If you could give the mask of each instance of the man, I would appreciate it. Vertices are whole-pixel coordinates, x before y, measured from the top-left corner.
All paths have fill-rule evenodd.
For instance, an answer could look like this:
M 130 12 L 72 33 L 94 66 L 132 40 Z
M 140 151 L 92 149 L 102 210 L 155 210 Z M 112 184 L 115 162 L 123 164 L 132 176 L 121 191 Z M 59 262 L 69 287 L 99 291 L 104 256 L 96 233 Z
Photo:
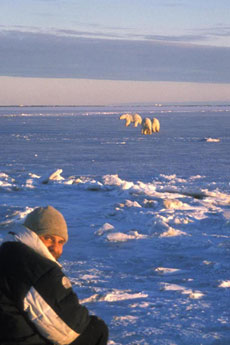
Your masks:
M 79 303 L 77 296 L 72 289 L 70 281 L 64 274 L 57 260 L 62 254 L 63 246 L 68 240 L 67 226 L 63 215 L 51 206 L 37 208 L 26 217 L 24 224 L 18 231 L 10 232 L 8 237 L 0 247 L 0 345 L 37 345 L 52 344 L 93 345 L 106 345 L 108 337 L 108 329 L 103 320 L 89 314 L 87 309 Z

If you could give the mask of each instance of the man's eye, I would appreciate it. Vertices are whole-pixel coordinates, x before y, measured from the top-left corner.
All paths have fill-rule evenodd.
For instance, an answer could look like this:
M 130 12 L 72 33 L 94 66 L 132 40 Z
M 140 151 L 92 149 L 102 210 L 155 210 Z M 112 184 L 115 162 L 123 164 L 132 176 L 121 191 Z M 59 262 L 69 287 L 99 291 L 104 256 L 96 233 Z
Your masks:
M 51 240 L 51 238 L 52 237 L 48 236 L 43 237 L 46 239 L 44 240 Z

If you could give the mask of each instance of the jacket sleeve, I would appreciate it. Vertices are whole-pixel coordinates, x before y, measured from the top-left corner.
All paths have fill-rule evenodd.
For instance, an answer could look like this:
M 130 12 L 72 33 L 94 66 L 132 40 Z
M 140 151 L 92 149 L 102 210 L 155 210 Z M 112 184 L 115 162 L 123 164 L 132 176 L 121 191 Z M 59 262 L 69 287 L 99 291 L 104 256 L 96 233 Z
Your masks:
M 78 298 L 73 290 L 70 282 L 56 263 L 54 267 L 41 276 L 31 287 L 24 298 L 24 310 L 30 320 L 36 327 L 41 335 L 50 341 L 55 344 L 69 344 L 75 340 L 84 330 L 87 326 L 89 322 L 88 310 L 83 306 L 79 304 Z

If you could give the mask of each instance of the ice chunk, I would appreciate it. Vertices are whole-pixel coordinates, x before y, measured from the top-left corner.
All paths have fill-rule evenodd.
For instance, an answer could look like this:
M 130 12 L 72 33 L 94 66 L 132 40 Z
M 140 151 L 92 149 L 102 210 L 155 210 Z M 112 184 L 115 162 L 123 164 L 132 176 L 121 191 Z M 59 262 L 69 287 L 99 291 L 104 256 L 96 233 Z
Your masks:
M 114 226 L 109 223 L 106 223 L 96 231 L 95 234 L 99 236 L 102 236 L 105 232 L 110 231 L 114 229 Z
M 162 267 L 158 267 L 154 270 L 158 273 L 161 274 L 170 274 L 180 271 L 179 269 L 168 268 Z
M 127 234 L 120 232 L 112 233 L 107 235 L 107 240 L 111 242 L 125 242 L 129 240 L 139 239 L 143 239 L 148 237 L 145 235 L 140 234 L 136 231 L 130 231 L 129 234 Z
M 163 202 L 163 203 L 165 207 L 165 208 L 170 209 L 174 209 L 181 208 L 183 204 L 182 202 L 176 199 L 165 199 Z
M 230 281 L 222 281 L 219 285 L 218 287 L 225 288 L 230 288 Z
M 56 171 L 52 173 L 47 175 L 47 176 L 41 178 L 41 182 L 44 184 L 48 184 L 50 180 L 51 181 L 57 181 L 64 180 L 64 179 L 61 175 L 61 174 L 63 170 L 61 169 L 57 169 Z
M 169 229 L 161 234 L 160 237 L 171 237 L 175 236 L 188 235 L 185 232 L 175 229 L 171 227 L 169 227 Z

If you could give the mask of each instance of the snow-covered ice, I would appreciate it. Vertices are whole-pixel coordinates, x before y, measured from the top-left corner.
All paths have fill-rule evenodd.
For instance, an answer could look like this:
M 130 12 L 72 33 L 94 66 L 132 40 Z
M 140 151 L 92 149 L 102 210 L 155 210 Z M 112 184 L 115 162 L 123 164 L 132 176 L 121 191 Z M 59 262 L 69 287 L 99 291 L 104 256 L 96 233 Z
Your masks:
M 9 230 L 23 222 L 24 217 L 37 206 L 52 204 L 64 214 L 69 228 L 69 240 L 64 249 L 64 253 L 60 261 L 81 301 L 94 313 L 102 317 L 110 327 L 110 345 L 160 345 L 225 345 L 230 343 L 230 174 L 229 150 L 230 146 L 230 106 L 204 106 L 112 107 L 48 107 L 0 108 L 1 153 L 0 172 L 0 241 Z M 142 136 L 140 128 L 126 127 L 118 118 L 124 112 L 131 113 L 137 112 L 144 117 L 157 117 L 161 124 L 161 131 L 150 136 Z

